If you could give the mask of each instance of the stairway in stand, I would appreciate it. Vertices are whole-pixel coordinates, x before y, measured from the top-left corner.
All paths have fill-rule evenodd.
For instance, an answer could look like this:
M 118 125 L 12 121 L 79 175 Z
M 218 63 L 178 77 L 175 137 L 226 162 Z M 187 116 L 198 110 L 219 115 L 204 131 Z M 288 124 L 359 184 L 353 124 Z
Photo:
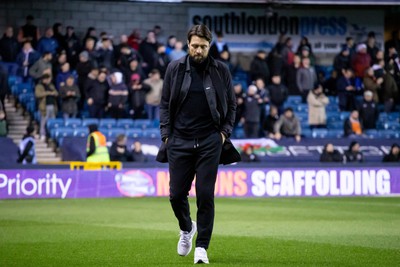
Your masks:
M 5 108 L 7 116 L 8 130 L 8 137 L 12 139 L 17 146 L 19 146 L 20 141 L 25 133 L 30 120 L 28 115 L 23 115 L 24 112 L 22 108 L 15 108 L 14 100 L 12 98 L 5 101 Z M 47 144 L 46 141 L 36 138 L 36 144 L 35 142 L 36 150 L 36 155 L 38 163 L 51 163 L 60 162 L 61 158 L 54 153 L 54 149 Z

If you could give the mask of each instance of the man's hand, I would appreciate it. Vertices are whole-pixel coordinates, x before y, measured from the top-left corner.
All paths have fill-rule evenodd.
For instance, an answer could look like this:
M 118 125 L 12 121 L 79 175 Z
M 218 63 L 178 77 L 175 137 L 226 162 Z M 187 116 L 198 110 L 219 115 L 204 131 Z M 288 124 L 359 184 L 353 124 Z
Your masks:
M 282 136 L 281 133 L 277 132 L 275 135 L 275 139 L 278 140 L 280 140 Z
M 226 139 L 225 135 L 221 132 L 220 135 L 221 133 L 222 139 L 222 143 L 223 145 Z
M 296 135 L 295 138 L 296 141 L 299 142 L 301 141 L 301 136 L 300 135 Z

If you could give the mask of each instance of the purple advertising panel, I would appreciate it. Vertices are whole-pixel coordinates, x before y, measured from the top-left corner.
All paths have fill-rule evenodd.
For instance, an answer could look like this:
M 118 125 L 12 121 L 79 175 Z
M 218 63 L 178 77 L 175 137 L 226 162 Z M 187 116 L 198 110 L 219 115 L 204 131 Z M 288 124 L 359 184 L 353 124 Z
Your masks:
M 329 168 L 231 168 L 219 169 L 215 192 L 216 197 L 280 197 L 303 196 L 319 197 L 328 196 L 380 196 L 400 194 L 400 167 Z M 167 168 L 144 168 L 142 169 L 124 169 L 119 171 L 111 170 L 94 171 L 72 170 L 0 170 L 0 199 L 33 198 L 90 198 L 162 196 L 169 196 L 169 174 Z M 190 194 L 194 196 L 194 182 Z

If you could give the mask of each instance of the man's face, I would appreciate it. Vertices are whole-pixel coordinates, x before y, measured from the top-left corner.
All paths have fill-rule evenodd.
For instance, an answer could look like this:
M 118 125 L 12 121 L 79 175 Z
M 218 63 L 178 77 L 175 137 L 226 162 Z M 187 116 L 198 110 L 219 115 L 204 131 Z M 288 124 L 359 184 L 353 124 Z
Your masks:
M 208 56 L 210 45 L 210 44 L 206 39 L 198 37 L 199 36 L 193 35 L 195 36 L 192 36 L 190 41 L 188 41 L 189 53 L 189 55 L 195 62 L 200 63 L 204 61 Z

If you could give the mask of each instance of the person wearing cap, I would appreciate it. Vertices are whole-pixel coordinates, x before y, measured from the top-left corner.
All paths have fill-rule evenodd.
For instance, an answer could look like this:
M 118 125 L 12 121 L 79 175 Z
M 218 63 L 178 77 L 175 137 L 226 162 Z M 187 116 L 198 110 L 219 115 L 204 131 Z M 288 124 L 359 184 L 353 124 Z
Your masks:
M 41 78 L 39 83 L 35 86 L 35 96 L 38 102 L 38 108 L 41 116 L 40 125 L 40 131 L 41 139 L 45 141 L 46 135 L 46 128 L 45 128 L 47 120 L 51 118 L 55 118 L 57 113 L 57 102 L 58 92 L 55 87 L 52 83 L 52 77 L 48 74 L 44 74 Z
M 26 132 L 19 144 L 18 152 L 18 156 L 17 163 L 28 164 L 36 164 L 37 162 L 35 150 L 35 139 L 34 137 L 35 129 L 33 125 L 29 125 L 26 129 Z
M 125 105 L 128 99 L 129 92 L 127 87 L 123 79 L 123 74 L 120 72 L 114 72 L 111 76 L 111 81 L 110 88 L 108 92 L 108 103 L 107 107 L 109 110 L 111 117 L 117 119 L 125 117 Z
M 29 69 L 29 75 L 36 80 L 38 80 L 45 74 L 52 75 L 52 64 L 51 62 L 53 57 L 51 52 L 46 52 L 42 54 L 42 55 Z
M 38 28 L 38 27 L 33 24 L 34 18 L 31 14 L 26 17 L 26 24 L 22 26 L 19 30 L 18 37 L 17 36 L 19 43 L 23 43 L 27 41 L 31 42 L 32 46 L 32 47 L 36 48 L 37 42 L 39 40 L 40 36 L 40 32 Z
M 367 52 L 367 46 L 363 43 L 361 43 L 357 45 L 356 53 L 353 58 L 351 64 L 352 69 L 354 70 L 355 76 L 356 78 L 361 79 L 364 77 L 365 70 L 369 68 L 371 65 L 371 58 L 369 54 Z
M 86 149 L 86 161 L 89 162 L 102 162 L 100 163 L 110 162 L 110 157 L 109 152 L 107 146 L 107 141 L 105 136 L 99 131 L 98 132 L 98 128 L 97 124 L 91 124 L 88 126 L 89 130 L 89 135 L 87 140 Z
M 275 124 L 274 127 L 274 138 L 278 140 L 279 140 L 283 137 L 281 136 L 290 137 L 294 137 L 297 142 L 301 142 L 301 127 L 300 123 L 298 119 L 295 115 L 292 108 L 290 107 L 289 107 L 285 109 L 283 113 Z

